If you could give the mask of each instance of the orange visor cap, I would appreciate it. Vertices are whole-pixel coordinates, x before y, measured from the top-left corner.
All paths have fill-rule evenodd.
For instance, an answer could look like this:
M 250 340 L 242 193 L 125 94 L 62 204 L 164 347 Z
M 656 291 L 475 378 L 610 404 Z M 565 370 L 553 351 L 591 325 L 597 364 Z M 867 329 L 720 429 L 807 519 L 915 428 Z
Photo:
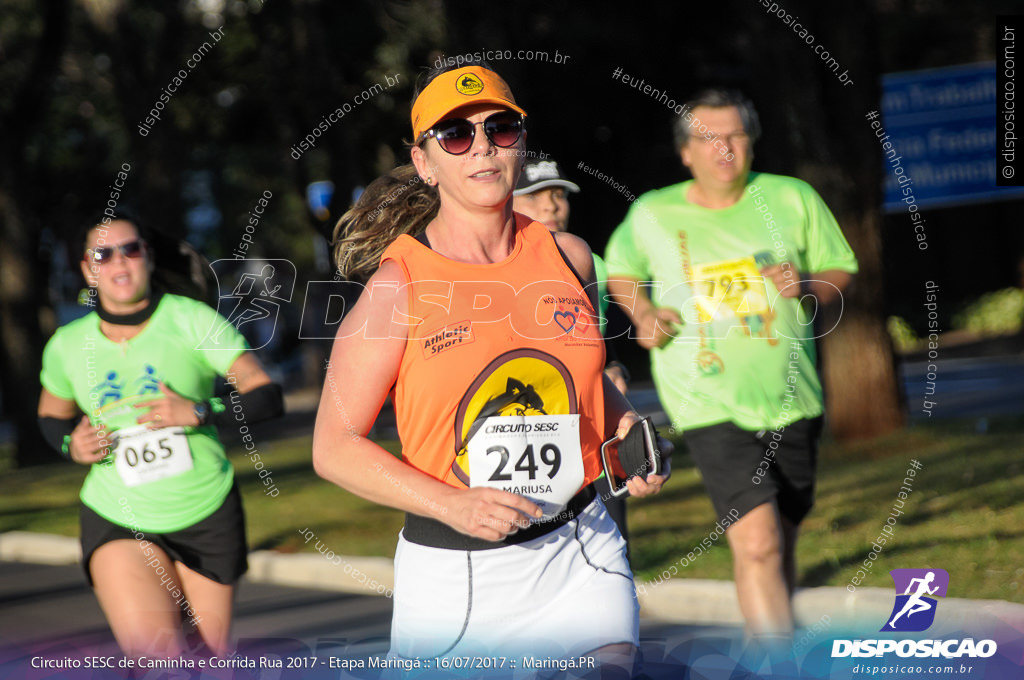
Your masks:
M 446 72 L 434 78 L 418 96 L 412 109 L 411 121 L 415 143 L 419 142 L 422 135 L 452 111 L 463 106 L 481 103 L 490 103 L 509 108 L 525 116 L 526 112 L 516 104 L 510 88 L 502 78 L 492 71 L 480 66 L 470 66 Z

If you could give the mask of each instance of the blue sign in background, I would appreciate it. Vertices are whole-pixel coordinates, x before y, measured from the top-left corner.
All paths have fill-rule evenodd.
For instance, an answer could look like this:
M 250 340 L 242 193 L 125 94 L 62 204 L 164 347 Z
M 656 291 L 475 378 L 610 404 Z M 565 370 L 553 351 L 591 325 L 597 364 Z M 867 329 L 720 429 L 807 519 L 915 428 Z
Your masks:
M 329 218 L 329 208 L 335 188 L 333 182 L 329 181 L 316 181 L 309 183 L 306 190 L 307 202 L 310 209 L 318 219 L 325 220 Z
M 909 177 L 916 202 L 922 208 L 968 204 L 1024 197 L 1024 187 L 997 187 L 996 182 L 996 65 L 992 62 L 943 68 L 890 74 L 882 76 L 883 95 L 881 112 L 885 133 L 896 148 L 896 159 L 883 155 L 885 184 L 884 208 L 887 213 L 905 210 L 904 196 L 892 168 L 897 158 Z

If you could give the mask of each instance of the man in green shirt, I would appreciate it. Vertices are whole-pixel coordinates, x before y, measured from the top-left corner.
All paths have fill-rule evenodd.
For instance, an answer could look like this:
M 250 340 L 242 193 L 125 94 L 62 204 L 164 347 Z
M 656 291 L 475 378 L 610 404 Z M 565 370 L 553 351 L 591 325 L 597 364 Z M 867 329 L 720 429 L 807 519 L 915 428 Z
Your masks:
M 823 407 L 821 386 L 815 367 L 813 313 L 800 302 L 809 294 L 821 305 L 838 301 L 857 269 L 857 262 L 828 207 L 808 184 L 795 178 L 751 172 L 752 146 L 760 131 L 757 115 L 748 100 L 738 93 L 709 89 L 687 104 L 676 124 L 676 143 L 694 179 L 642 195 L 610 238 L 606 254 L 609 276 L 608 291 L 630 316 L 638 343 L 651 351 L 652 373 L 661 401 L 676 428 L 682 430 L 719 518 L 739 517 L 725 532 L 734 556 L 734 572 L 740 606 L 751 635 L 791 636 L 794 624 L 790 599 L 795 582 L 795 546 L 799 524 L 812 506 L 817 439 Z

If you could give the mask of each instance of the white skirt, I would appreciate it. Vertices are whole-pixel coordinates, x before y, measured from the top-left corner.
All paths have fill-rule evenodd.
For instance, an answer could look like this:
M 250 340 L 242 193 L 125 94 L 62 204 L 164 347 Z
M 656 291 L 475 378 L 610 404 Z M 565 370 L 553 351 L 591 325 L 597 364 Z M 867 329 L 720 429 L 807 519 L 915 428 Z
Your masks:
M 405 659 L 464 656 L 486 656 L 560 658 L 580 656 L 604 646 L 619 643 L 638 645 L 638 607 L 632 574 L 626 558 L 626 543 L 598 497 L 575 519 L 544 536 L 525 543 L 487 550 L 469 551 L 435 548 L 412 543 L 400 535 L 395 558 L 394 606 L 389 657 Z

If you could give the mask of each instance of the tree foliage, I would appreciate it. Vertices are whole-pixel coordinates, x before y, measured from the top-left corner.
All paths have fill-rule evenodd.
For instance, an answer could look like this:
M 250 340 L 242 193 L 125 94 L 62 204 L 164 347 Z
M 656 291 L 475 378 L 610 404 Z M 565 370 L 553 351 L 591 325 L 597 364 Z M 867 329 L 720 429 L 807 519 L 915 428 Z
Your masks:
M 699 87 L 718 83 L 747 90 L 760 109 L 766 133 L 756 149 L 755 169 L 797 175 L 816 187 L 832 207 L 861 261 L 862 274 L 848 299 L 840 328 L 827 339 L 824 366 L 834 431 L 844 437 L 876 435 L 899 425 L 902 418 L 883 317 L 880 158 L 862 118 L 866 108 L 878 108 L 878 73 L 941 63 L 948 44 L 955 43 L 958 61 L 984 55 L 986 11 L 937 0 L 818 3 L 788 0 L 785 11 L 797 16 L 850 74 L 855 86 L 844 86 L 805 42 L 759 2 L 748 0 L 635 7 L 602 0 L 582 6 L 564 1 L 500 9 L 457 0 L 317 1 L 208 0 L 167 3 L 114 0 L 4 0 L 0 39 L 0 197 L 0 335 L 4 417 L 17 428 L 18 465 L 46 460 L 34 423 L 41 349 L 68 301 L 77 253 L 61 253 L 61 238 L 110 201 L 113 179 L 125 163 L 132 169 L 116 202 L 129 204 L 168 234 L 189 240 L 210 259 L 232 256 L 259 196 L 272 194 L 247 255 L 291 259 L 307 279 L 330 278 L 324 238 L 357 189 L 407 157 L 409 102 L 414 78 L 440 56 L 503 50 L 491 63 L 510 81 L 527 111 L 530 149 L 553 155 L 585 190 L 573 199 L 572 227 L 599 250 L 635 195 L 685 178 L 669 132 L 676 110 L 611 76 L 615 67 L 641 79 L 680 104 Z M 320 220 L 305 207 L 306 186 L 327 179 L 337 187 L 328 218 Z M 295 156 L 299 144 L 339 108 L 346 113 L 313 138 L 315 146 Z M 615 178 L 621 192 L 578 170 L 580 162 Z M 357 97 L 393 77 L 396 83 L 357 103 Z M 914 27 L 919 20 L 943 40 L 921 36 Z M 958 24 L 950 19 L 954 10 L 971 18 Z M 141 128 L 155 107 L 160 118 Z

